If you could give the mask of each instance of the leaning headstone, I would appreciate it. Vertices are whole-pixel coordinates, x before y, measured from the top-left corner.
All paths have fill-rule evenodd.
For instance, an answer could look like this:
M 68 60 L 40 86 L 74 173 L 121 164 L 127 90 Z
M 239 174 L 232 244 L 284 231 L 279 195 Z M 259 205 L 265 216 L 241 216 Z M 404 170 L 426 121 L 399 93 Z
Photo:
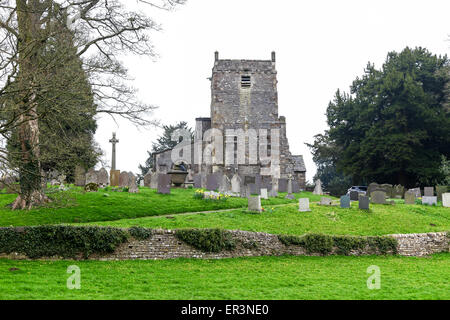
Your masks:
M 98 177 L 97 173 L 94 169 L 90 169 L 86 174 L 86 185 L 90 184 L 91 183 L 98 184 Z
M 268 194 L 268 190 L 266 189 L 261 189 L 260 194 L 261 194 L 261 198 L 266 200 L 269 199 Z
M 443 207 L 445 207 L 449 208 L 450 206 L 450 193 L 446 193 L 442 194 L 442 199 Z
M 249 197 L 248 200 L 248 210 L 252 212 L 262 212 L 261 201 L 261 197 L 259 196 L 255 196 L 257 197 Z
M 144 180 L 144 186 L 150 188 L 152 175 L 152 172 L 147 173 L 144 177 L 143 182 Z
M 438 202 L 442 202 L 443 200 L 443 199 L 442 195 L 447 192 L 447 186 L 436 186 L 436 193 L 438 198 Z
M 332 199 L 324 197 L 322 197 L 320 201 L 320 205 L 331 206 L 332 204 Z
M 219 187 L 219 192 L 223 193 L 224 194 L 229 192 L 230 190 L 231 192 L 231 182 L 229 178 L 224 174 L 221 179 L 221 181 Z
M 119 177 L 119 187 L 124 188 L 129 186 L 129 173 L 127 172 L 122 172 Z
M 199 174 L 195 175 L 194 174 L 193 180 L 194 178 L 194 188 L 198 189 L 202 188 L 201 177 L 201 175 L 197 175 Z
M 411 191 L 407 191 L 405 194 L 405 204 L 408 205 L 414 205 L 416 202 L 416 196 L 415 192 Z
M 346 195 L 340 198 L 340 207 L 343 208 L 349 208 L 351 207 L 350 202 L 350 197 Z
M 98 183 L 99 185 L 104 187 L 108 186 L 110 181 L 109 180 L 109 175 L 106 169 L 105 168 L 102 168 L 98 171 L 97 175 L 98 179 Z
M 316 195 L 323 195 L 323 193 L 321 181 L 319 178 L 315 183 L 315 188 L 313 194 Z
M 234 193 L 239 194 L 241 191 L 241 179 L 238 174 L 236 174 L 232 177 L 231 182 L 231 191 Z
M 86 184 L 86 171 L 83 167 L 79 166 L 76 166 L 75 171 L 75 185 L 79 187 L 84 187 Z
M 299 212 L 309 212 L 311 211 L 309 202 L 309 198 L 300 198 L 299 201 Z
M 287 192 L 287 185 L 288 183 L 287 179 L 279 179 L 278 182 L 278 191 L 281 192 Z
M 166 174 L 158 174 L 158 181 L 157 192 L 161 194 L 170 194 L 171 188 L 171 179 L 170 175 Z
M 153 189 L 157 189 L 158 187 L 158 175 L 160 175 L 156 172 L 152 173 L 150 181 L 150 188 Z
M 206 181 L 206 189 L 210 191 L 215 191 L 219 189 L 220 183 L 220 177 L 219 173 L 215 173 L 208 175 Z
M 359 193 L 356 191 L 351 191 L 350 194 L 350 200 L 353 201 L 358 201 L 359 199 Z
M 370 200 L 368 196 L 360 196 L 359 199 L 359 209 L 364 210 L 369 210 L 370 206 Z
M 425 187 L 424 190 L 424 196 L 427 197 L 433 197 L 434 195 L 434 187 Z
M 434 206 L 432 205 L 437 205 L 437 197 L 435 196 L 423 196 L 422 199 L 422 204 L 425 205 Z
M 110 186 L 116 187 L 119 186 L 120 174 L 120 170 L 111 170 L 110 173 Z
M 383 190 L 376 190 L 371 193 L 371 202 L 375 204 L 386 204 L 386 197 L 387 195 L 385 191 Z

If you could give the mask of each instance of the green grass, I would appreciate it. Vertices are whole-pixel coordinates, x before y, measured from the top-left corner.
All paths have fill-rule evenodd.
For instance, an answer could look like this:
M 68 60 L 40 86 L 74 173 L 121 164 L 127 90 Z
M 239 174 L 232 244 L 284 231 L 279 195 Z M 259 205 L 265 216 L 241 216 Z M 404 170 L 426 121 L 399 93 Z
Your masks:
M 240 198 L 231 198 L 224 202 L 216 202 L 193 199 L 195 189 L 172 189 L 171 195 L 162 195 L 149 188 L 141 188 L 140 193 L 136 194 L 113 192 L 84 193 L 80 188 L 64 193 L 57 193 L 50 195 L 53 197 L 57 196 L 60 200 L 48 207 L 40 208 L 29 211 L 11 211 L 7 205 L 12 203 L 17 195 L 0 195 L 0 226 L 19 226 L 53 224 L 70 223 L 78 223 L 98 221 L 112 221 L 122 219 L 131 219 L 141 217 L 189 212 L 206 211 L 234 208 L 242 208 L 247 206 L 247 200 Z M 298 200 L 286 200 L 280 193 L 280 197 L 262 201 L 262 205 L 274 205 L 286 203 L 294 203 Z M 315 196 L 310 193 L 296 194 L 297 198 L 308 197 L 313 201 L 319 201 L 321 196 Z M 62 198 L 64 206 L 57 207 Z
M 20 261 L 0 260 L 0 299 L 150 299 L 154 300 L 167 299 L 183 299 L 187 300 L 208 299 L 343 299 L 450 299 L 450 283 L 448 273 L 450 266 L 450 254 L 440 254 L 425 258 L 389 257 L 344 257 L 340 256 L 324 257 L 267 257 L 214 260 L 188 260 L 184 259 L 160 261 L 124 261 L 110 262 L 88 261 Z M 67 267 L 75 264 L 81 268 L 81 290 L 68 290 L 65 283 L 70 275 L 66 273 Z M 381 290 L 369 290 L 366 285 L 368 277 L 367 268 L 373 265 L 379 266 L 381 271 Z M 18 268 L 18 271 L 10 271 L 10 268 Z
M 190 228 L 219 228 L 231 230 L 242 230 L 278 234 L 301 235 L 308 233 L 319 233 L 341 235 L 381 235 L 401 233 L 418 233 L 444 231 L 450 230 L 450 209 L 441 207 L 431 207 L 399 205 L 394 206 L 386 205 L 371 205 L 371 212 L 362 211 L 357 208 L 357 203 L 353 203 L 352 209 L 342 209 L 338 207 L 328 207 L 311 204 L 312 212 L 298 213 L 298 205 L 294 204 L 274 208 L 273 212 L 265 212 L 259 215 L 251 214 L 242 209 L 225 212 L 205 213 L 186 215 L 176 215 L 169 217 L 151 217 L 108 222 L 90 223 L 96 225 L 123 227 L 139 226 L 151 228 L 173 229 Z M 270 206 L 266 206 L 266 210 L 272 210 Z

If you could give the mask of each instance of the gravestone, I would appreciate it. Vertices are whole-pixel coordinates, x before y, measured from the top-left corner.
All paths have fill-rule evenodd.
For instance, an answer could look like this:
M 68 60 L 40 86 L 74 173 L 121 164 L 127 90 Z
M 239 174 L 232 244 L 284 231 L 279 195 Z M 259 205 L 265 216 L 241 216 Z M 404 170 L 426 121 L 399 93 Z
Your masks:
M 447 192 L 447 186 L 436 186 L 436 193 L 438 198 L 438 202 L 442 202 L 443 200 L 443 199 L 442 195 Z
M 151 184 L 152 173 L 150 172 L 148 172 L 144 177 L 143 182 L 144 180 L 144 186 L 150 188 Z
M 422 199 L 422 205 L 428 205 L 430 206 L 437 205 L 437 197 L 435 196 L 423 196 Z
M 370 206 L 370 200 L 368 196 L 360 196 L 359 199 L 359 209 L 364 210 L 369 210 Z
M 239 194 L 241 190 L 241 185 L 242 181 L 239 175 L 237 174 L 236 174 L 232 177 L 231 184 L 231 189 L 233 193 L 235 193 Z
M 75 171 L 75 185 L 79 187 L 84 187 L 86 184 L 86 171 L 83 167 L 79 166 L 76 166 Z
M 432 187 L 425 187 L 424 190 L 424 196 L 427 197 L 433 197 L 434 195 L 434 188 Z
M 278 193 L 279 183 L 277 178 L 272 178 L 272 182 L 271 186 L 270 197 L 276 198 L 277 196 L 278 198 Z
M 320 201 L 320 205 L 331 206 L 332 204 L 332 199 L 324 197 L 322 197 Z
M 161 194 L 170 194 L 171 190 L 171 179 L 170 175 L 166 174 L 158 174 L 158 179 L 157 192 Z
M 368 187 L 368 189 L 366 193 L 367 196 L 370 196 L 373 191 L 375 191 L 375 190 L 380 188 L 380 185 L 377 183 L 370 183 Z
M 386 196 L 389 198 L 391 198 L 395 197 L 394 192 L 394 190 L 393 185 L 389 184 L 383 184 L 381 185 L 380 185 L 379 189 L 384 190 L 386 192 Z
M 416 198 L 418 198 L 422 197 L 421 189 L 419 188 L 413 188 L 415 189 L 410 189 L 408 190 L 414 193 Z
M 315 188 L 313 194 L 316 195 L 323 195 L 322 185 L 321 184 L 321 180 L 319 179 L 317 180 L 316 180 L 315 184 Z
M 293 190 L 292 185 L 292 181 L 291 177 L 288 181 L 288 185 L 287 189 L 288 195 L 284 198 L 287 199 L 294 200 L 295 198 L 295 197 L 292 193 Z
M 278 182 L 278 192 L 287 192 L 287 186 L 288 182 L 287 179 L 279 179 Z
M 411 191 L 407 191 L 405 194 L 405 204 L 408 205 L 414 205 L 416 202 L 416 196 L 415 192 Z
M 116 187 L 119 186 L 120 174 L 120 170 L 111 170 L 110 173 L 110 186 Z
M 394 192 L 395 196 L 394 197 L 399 199 L 403 199 L 404 198 L 405 188 L 401 185 L 395 185 L 394 188 Z
M 139 189 L 137 185 L 136 178 L 133 173 L 129 172 L 129 193 L 139 193 Z
M 202 186 L 201 181 L 201 175 L 198 174 L 193 176 L 194 182 L 194 188 L 199 189 L 201 189 Z
M 231 182 L 229 178 L 224 174 L 221 179 L 221 181 L 219 187 L 219 192 L 225 194 L 231 191 Z
M 370 198 L 371 198 L 371 202 L 375 204 L 386 204 L 386 192 L 383 190 L 376 190 L 372 192 Z
M 266 189 L 261 189 L 260 194 L 261 194 L 261 198 L 266 200 L 269 199 L 268 194 L 268 190 Z
M 98 184 L 98 180 L 97 171 L 96 173 L 95 169 L 90 169 L 86 174 L 86 185 L 91 184 L 91 183 Z
M 98 180 L 98 184 L 101 186 L 105 187 L 109 185 L 109 175 L 106 169 L 105 168 L 101 168 L 98 172 L 97 174 Z
M 351 191 L 350 194 L 350 200 L 353 201 L 358 201 L 359 199 L 359 195 L 358 191 Z
M 124 188 L 129 186 L 129 173 L 127 172 L 122 172 L 119 177 L 119 187 Z
M 309 198 L 300 198 L 299 201 L 299 212 L 309 212 L 311 211 L 310 207 Z
M 159 173 L 155 172 L 151 174 L 150 184 L 150 188 L 153 189 L 157 189 L 158 187 L 158 174 Z
M 340 207 L 343 208 L 349 208 L 351 207 L 350 202 L 350 197 L 346 195 L 345 196 L 341 196 L 340 201 Z
M 208 175 L 206 179 L 206 189 L 210 191 L 214 191 L 218 190 L 220 185 L 221 177 L 219 173 L 215 173 Z
M 442 199 L 443 207 L 445 207 L 450 208 L 450 193 L 445 193 L 443 194 L 442 195 Z
M 256 175 L 254 178 L 254 182 L 250 183 L 249 182 L 250 189 L 250 193 L 253 195 L 260 195 L 261 186 L 262 180 L 261 182 L 261 177 L 260 175 Z
M 261 201 L 261 197 L 259 196 L 255 196 L 257 197 L 249 197 L 248 200 L 248 210 L 252 212 L 262 212 Z
M 145 184 L 143 179 L 141 179 L 139 185 L 141 188 L 145 187 Z
M 294 180 L 293 182 L 292 180 L 292 192 L 295 193 L 299 193 L 300 191 L 300 185 L 298 181 Z

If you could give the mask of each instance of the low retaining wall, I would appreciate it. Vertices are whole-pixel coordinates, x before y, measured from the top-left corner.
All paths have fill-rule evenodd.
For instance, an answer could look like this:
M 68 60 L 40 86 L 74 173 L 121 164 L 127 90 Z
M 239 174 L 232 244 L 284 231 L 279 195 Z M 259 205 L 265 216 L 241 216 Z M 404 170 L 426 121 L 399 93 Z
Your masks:
M 164 230 L 155 230 L 150 239 L 142 241 L 134 240 L 120 246 L 113 254 L 101 257 L 92 255 L 91 259 L 106 260 L 127 260 L 131 259 L 152 260 L 183 258 L 190 258 L 213 259 L 240 257 L 273 256 L 288 255 L 309 255 L 304 248 L 294 245 L 287 246 L 281 243 L 277 235 L 257 232 L 237 231 L 230 231 L 237 244 L 236 249 L 232 251 L 223 251 L 219 253 L 205 253 L 179 240 L 175 236 L 176 231 Z M 390 235 L 398 241 L 397 251 L 399 255 L 406 256 L 421 256 L 443 252 L 449 252 L 449 239 L 446 232 L 438 233 L 412 234 L 406 234 Z M 365 250 L 350 253 L 353 255 L 370 255 L 378 253 L 366 248 Z
M 152 230 L 152 235 L 146 240 L 141 240 L 131 239 L 127 242 L 119 245 L 113 253 L 105 255 L 91 255 L 88 259 L 105 261 L 118 260 L 157 260 L 183 258 L 215 259 L 241 257 L 273 256 L 290 255 L 298 256 L 305 255 L 319 255 L 317 254 L 309 254 L 303 247 L 296 245 L 286 245 L 281 242 L 277 235 L 257 232 L 237 231 L 229 231 L 236 244 L 236 248 L 231 251 L 224 251 L 217 253 L 207 253 L 197 249 L 179 240 L 175 235 L 176 231 L 166 230 Z M 389 235 L 397 240 L 397 254 L 404 256 L 423 256 L 435 253 L 446 252 L 450 252 L 449 239 L 447 232 L 437 232 L 439 233 L 405 234 Z M 372 248 L 367 247 L 364 249 L 350 252 L 350 255 L 368 255 L 381 254 Z M 2 254 L 0 258 L 19 259 L 27 259 L 27 257 L 19 254 Z M 332 250 L 331 254 L 336 254 L 336 248 Z M 59 259 L 54 257 L 52 259 Z

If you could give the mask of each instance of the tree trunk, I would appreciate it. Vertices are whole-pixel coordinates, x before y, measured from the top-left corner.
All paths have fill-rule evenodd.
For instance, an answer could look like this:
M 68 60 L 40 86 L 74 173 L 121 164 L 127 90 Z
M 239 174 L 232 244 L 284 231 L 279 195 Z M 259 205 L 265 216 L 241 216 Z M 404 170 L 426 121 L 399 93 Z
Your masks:
M 21 92 L 21 98 L 18 104 L 18 109 L 21 114 L 19 120 L 18 137 L 21 149 L 19 170 L 20 180 L 20 187 L 19 196 L 12 205 L 13 210 L 18 209 L 30 209 L 35 206 L 40 205 L 49 201 L 43 190 L 40 160 L 39 133 L 39 127 L 37 113 L 37 88 L 35 79 L 38 74 L 38 58 L 41 48 L 39 44 L 41 43 L 40 34 L 39 12 L 32 7 L 35 2 L 28 3 L 24 0 L 16 0 L 17 7 L 18 25 L 20 38 L 19 43 L 19 70 L 18 81 Z

